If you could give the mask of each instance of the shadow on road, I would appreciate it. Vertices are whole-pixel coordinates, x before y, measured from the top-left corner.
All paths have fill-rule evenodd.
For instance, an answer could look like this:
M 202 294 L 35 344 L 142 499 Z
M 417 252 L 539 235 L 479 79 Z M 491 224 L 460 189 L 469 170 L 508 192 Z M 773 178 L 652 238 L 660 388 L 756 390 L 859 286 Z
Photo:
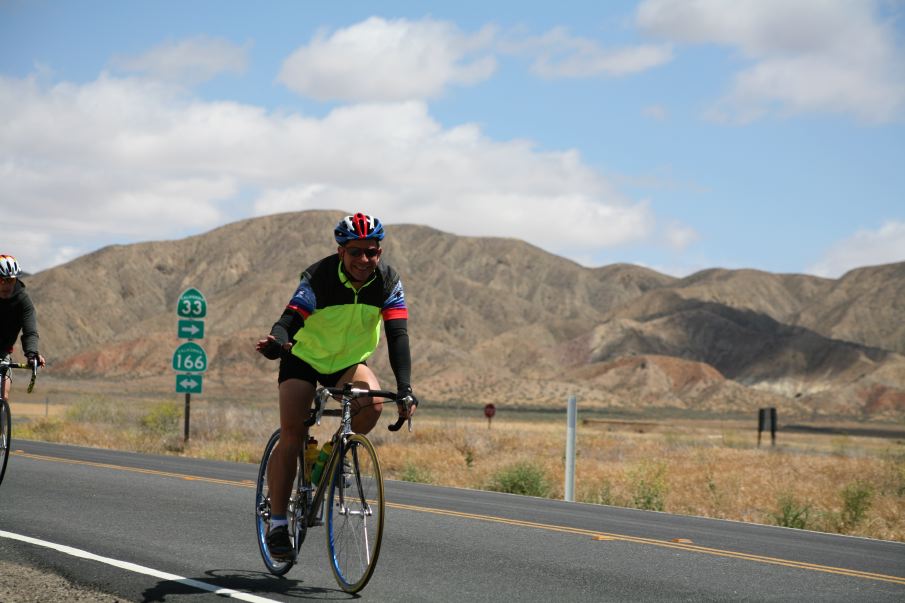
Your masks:
M 220 588 L 226 588 L 262 596 L 275 595 L 282 595 L 293 598 L 313 600 L 344 600 L 357 599 L 359 595 L 351 595 L 335 588 L 305 587 L 301 581 L 274 576 L 268 573 L 243 570 L 221 570 L 208 570 L 203 577 L 191 578 L 192 580 Z M 167 601 L 167 596 L 180 595 L 195 595 L 206 594 L 203 590 L 181 581 L 162 580 L 153 587 L 146 589 L 143 593 L 144 603 Z

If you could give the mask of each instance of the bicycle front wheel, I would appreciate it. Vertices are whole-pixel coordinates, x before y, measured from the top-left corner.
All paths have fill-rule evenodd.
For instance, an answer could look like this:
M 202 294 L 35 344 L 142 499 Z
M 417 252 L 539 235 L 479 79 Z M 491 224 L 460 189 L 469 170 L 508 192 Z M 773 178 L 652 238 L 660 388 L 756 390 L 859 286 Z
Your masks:
M 355 593 L 364 588 L 374 571 L 380 549 L 384 522 L 384 485 L 377 455 L 372 443 L 363 435 L 356 434 L 349 437 L 344 446 L 341 457 L 333 464 L 327 501 L 327 541 L 333 573 L 340 587 L 346 592 Z
M 0 399 L 0 483 L 2 483 L 6 468 L 9 455 L 11 440 L 11 417 L 9 403 L 4 399 Z
M 289 522 L 289 532 L 295 555 L 292 559 L 288 560 L 277 559 L 271 554 L 266 539 L 272 514 L 270 493 L 267 478 L 271 458 L 280 436 L 280 432 L 278 428 L 272 435 L 265 448 L 259 468 L 256 490 L 256 524 L 257 540 L 261 555 L 265 565 L 272 574 L 281 576 L 287 573 L 293 566 L 307 529 L 304 514 L 306 508 L 305 501 L 300 499 L 298 487 L 292 490 L 287 510 L 287 518 Z M 297 473 L 297 479 L 301 479 L 301 473 Z

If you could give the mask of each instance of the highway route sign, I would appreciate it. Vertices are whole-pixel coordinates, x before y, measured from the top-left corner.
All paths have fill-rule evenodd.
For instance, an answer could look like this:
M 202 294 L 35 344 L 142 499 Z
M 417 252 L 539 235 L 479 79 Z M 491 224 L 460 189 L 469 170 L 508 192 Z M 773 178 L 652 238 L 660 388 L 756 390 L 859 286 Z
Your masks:
M 199 374 L 178 374 L 176 377 L 176 393 L 197 394 L 202 394 L 202 389 L 203 377 Z
M 179 319 L 178 322 L 177 334 L 180 339 L 204 339 L 204 320 L 183 319 Z
M 200 345 L 192 342 L 188 342 L 179 346 L 176 350 L 173 356 L 173 369 L 180 372 L 188 372 L 201 373 L 207 371 L 207 358 L 206 353 Z
M 180 295 L 177 306 L 177 316 L 185 318 L 202 318 L 206 316 L 207 312 L 207 303 L 205 298 L 199 290 L 194 288 L 188 288 Z

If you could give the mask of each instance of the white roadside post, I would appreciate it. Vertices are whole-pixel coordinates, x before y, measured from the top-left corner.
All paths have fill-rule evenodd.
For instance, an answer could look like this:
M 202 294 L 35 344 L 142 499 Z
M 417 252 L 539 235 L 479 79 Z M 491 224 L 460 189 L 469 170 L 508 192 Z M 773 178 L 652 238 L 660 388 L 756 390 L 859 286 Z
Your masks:
M 576 440 L 577 404 L 575 395 L 570 395 L 568 400 L 567 409 L 567 430 L 566 447 L 565 492 L 565 501 L 574 502 L 575 470 Z

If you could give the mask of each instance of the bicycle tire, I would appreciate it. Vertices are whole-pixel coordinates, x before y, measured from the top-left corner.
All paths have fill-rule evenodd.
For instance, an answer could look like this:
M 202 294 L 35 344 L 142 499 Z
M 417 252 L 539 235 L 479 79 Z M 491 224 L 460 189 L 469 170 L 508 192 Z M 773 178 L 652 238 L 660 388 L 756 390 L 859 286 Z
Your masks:
M 6 399 L 0 399 L 0 483 L 2 483 L 5 473 L 10 452 L 11 438 L 11 418 L 10 407 Z
M 271 457 L 280 437 L 280 429 L 277 429 L 270 438 L 265 448 L 259 468 L 256 489 L 255 509 L 257 540 L 260 552 L 265 565 L 270 573 L 279 576 L 286 574 L 295 563 L 307 529 L 305 514 L 306 500 L 298 501 L 298 488 L 293 488 L 287 511 L 287 518 L 289 522 L 289 534 L 295 553 L 292 560 L 278 560 L 272 556 L 267 545 L 266 539 L 271 511 L 269 489 L 267 482 L 267 475 Z M 301 479 L 301 468 L 297 466 L 297 479 Z
M 380 550 L 384 523 L 385 502 L 383 481 L 377 454 L 371 442 L 364 435 L 354 434 L 347 439 L 340 457 L 333 463 L 327 500 L 327 542 L 332 572 L 341 589 L 350 593 L 356 593 L 363 589 L 373 574 Z

